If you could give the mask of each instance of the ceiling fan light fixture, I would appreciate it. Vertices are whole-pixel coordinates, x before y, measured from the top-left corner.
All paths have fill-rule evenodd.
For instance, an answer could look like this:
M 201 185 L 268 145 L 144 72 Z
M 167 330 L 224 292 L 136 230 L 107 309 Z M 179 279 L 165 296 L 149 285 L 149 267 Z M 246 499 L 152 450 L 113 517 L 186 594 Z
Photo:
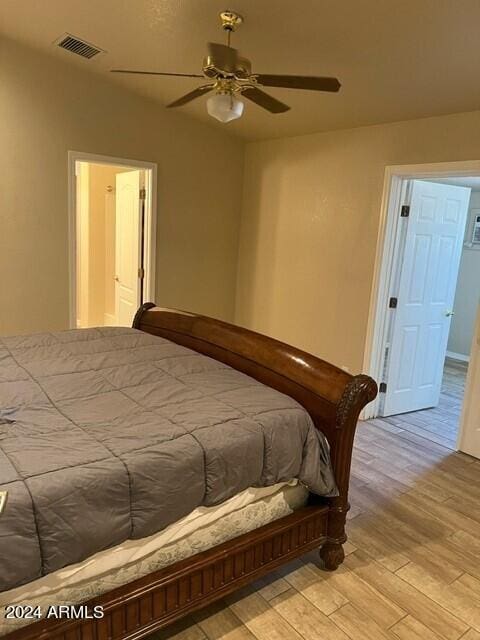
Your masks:
M 239 99 L 232 93 L 217 93 L 207 99 L 207 108 L 208 114 L 221 122 L 226 123 L 239 118 L 242 116 L 244 105 L 243 101 Z
M 115 69 L 111 72 L 143 75 L 205 78 L 211 82 L 197 87 L 166 106 L 166 108 L 181 107 L 211 91 L 213 95 L 207 101 L 207 112 L 223 124 L 242 117 L 244 105 L 238 94 L 272 114 L 280 114 L 289 111 L 290 107 L 261 89 L 267 87 L 337 93 L 341 85 L 337 78 L 333 77 L 252 73 L 250 60 L 241 56 L 238 51 L 230 46 L 231 35 L 244 20 L 241 16 L 232 11 L 226 10 L 220 14 L 223 29 L 227 35 L 227 44 L 211 42 L 207 43 L 207 55 L 203 62 L 203 75 L 173 72 Z

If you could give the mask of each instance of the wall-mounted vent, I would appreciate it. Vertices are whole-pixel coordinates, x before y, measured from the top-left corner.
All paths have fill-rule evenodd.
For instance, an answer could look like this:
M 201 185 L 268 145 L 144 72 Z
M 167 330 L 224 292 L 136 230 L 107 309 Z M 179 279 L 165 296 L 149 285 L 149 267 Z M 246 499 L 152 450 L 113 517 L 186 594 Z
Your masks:
M 65 34 L 55 41 L 55 44 L 59 47 L 85 58 L 90 59 L 99 54 L 105 51 L 79 38 L 67 33 Z

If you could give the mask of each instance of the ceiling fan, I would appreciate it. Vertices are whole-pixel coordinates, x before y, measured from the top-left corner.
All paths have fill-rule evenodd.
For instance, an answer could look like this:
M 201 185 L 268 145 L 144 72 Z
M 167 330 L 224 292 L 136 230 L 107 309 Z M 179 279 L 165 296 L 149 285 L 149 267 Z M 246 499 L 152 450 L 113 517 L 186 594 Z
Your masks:
M 196 88 L 168 105 L 167 108 L 182 106 L 199 97 L 213 91 L 214 95 L 207 100 L 207 110 L 209 114 L 222 122 L 228 122 L 242 116 L 244 104 L 238 97 L 239 94 L 274 114 L 288 111 L 290 107 L 260 89 L 259 86 L 276 87 L 317 91 L 338 92 L 341 83 L 335 77 L 325 77 L 267 74 L 252 74 L 250 60 L 240 56 L 237 50 L 230 46 L 231 33 L 243 22 L 243 17 L 232 11 L 225 10 L 220 15 L 222 27 L 227 32 L 227 44 L 208 43 L 208 54 L 203 63 L 203 75 L 134 70 L 114 69 L 110 71 L 117 73 L 198 78 L 206 78 L 211 81 Z

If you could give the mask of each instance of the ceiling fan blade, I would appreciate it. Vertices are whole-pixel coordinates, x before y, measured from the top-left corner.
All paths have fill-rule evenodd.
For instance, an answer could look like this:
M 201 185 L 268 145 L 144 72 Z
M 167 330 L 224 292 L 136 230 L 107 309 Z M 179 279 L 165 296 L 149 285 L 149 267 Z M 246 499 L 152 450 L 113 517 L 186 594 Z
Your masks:
M 266 86 L 283 88 L 333 92 L 338 92 L 341 86 L 337 78 L 329 77 L 299 76 L 291 75 L 256 74 L 258 84 Z
M 242 91 L 242 95 L 255 103 L 259 106 L 267 110 L 272 113 L 280 113 L 288 111 L 291 107 L 274 98 L 256 87 L 248 88 Z
M 112 69 L 111 72 L 115 73 L 138 74 L 143 75 L 171 76 L 179 77 L 200 78 L 204 78 L 204 75 L 192 74 L 175 73 L 157 72 L 152 71 L 130 70 L 116 69 Z
M 212 90 L 214 86 L 213 84 L 207 85 L 201 86 L 186 94 L 175 101 L 167 105 L 166 104 L 167 108 L 179 107 L 199 97 Z
M 238 51 L 231 47 L 218 43 L 209 42 L 207 45 L 208 49 L 208 54 L 211 62 L 216 68 L 228 73 L 235 73 L 237 65 L 238 55 Z

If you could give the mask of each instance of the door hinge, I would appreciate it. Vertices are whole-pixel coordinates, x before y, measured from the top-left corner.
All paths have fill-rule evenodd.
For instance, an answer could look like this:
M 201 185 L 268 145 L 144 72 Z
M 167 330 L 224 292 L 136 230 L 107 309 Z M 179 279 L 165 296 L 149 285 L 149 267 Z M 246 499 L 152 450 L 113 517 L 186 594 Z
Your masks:
M 138 278 L 140 279 L 144 279 L 145 275 L 145 271 L 144 268 L 139 268 L 138 271 Z
M 398 298 L 396 297 L 391 297 L 389 300 L 389 308 L 395 309 L 396 307 L 397 309 L 398 302 Z
M 382 393 L 386 393 L 387 389 L 387 383 L 383 382 L 379 384 L 379 392 Z
M 146 188 L 142 187 L 144 188 L 140 188 L 139 193 L 139 199 L 141 200 L 145 200 L 146 198 Z
M 410 211 L 410 205 L 403 205 L 401 208 L 401 217 L 409 217 Z

